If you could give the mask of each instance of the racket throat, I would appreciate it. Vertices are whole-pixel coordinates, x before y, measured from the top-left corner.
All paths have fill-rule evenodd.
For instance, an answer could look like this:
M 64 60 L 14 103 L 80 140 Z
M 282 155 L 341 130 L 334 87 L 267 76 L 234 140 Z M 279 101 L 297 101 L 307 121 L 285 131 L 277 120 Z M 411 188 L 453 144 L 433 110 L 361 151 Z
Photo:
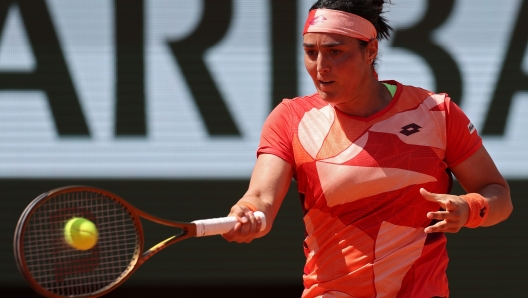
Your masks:
M 187 229 L 183 228 L 183 230 L 180 234 L 172 236 L 166 239 L 151 247 L 151 248 L 144 252 L 142 256 L 143 258 L 142 262 L 146 261 L 148 259 L 161 250 L 168 246 L 185 239 L 192 237 L 193 236 L 189 234 Z

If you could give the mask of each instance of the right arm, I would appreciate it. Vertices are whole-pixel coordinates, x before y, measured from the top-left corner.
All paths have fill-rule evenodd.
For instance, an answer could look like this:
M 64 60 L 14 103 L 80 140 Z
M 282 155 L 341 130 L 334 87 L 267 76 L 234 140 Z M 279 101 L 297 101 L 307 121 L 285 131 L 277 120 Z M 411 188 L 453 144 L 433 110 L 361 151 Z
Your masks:
M 270 154 L 261 154 L 258 158 L 252 174 L 248 190 L 245 194 L 232 208 L 228 216 L 233 216 L 237 218 L 238 222 L 231 231 L 222 236 L 230 242 L 234 241 L 239 243 L 243 242 L 248 243 L 254 239 L 263 236 L 269 232 L 283 200 L 289 188 L 293 175 L 293 169 L 291 165 L 280 157 Z M 266 229 L 260 232 L 260 224 L 254 216 L 253 213 L 244 203 L 248 203 L 266 215 Z

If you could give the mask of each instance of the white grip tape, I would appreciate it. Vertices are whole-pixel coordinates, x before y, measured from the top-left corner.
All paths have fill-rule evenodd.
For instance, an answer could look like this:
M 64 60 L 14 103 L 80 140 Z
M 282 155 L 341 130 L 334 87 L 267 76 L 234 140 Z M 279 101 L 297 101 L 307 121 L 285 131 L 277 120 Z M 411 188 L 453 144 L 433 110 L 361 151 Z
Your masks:
M 193 221 L 192 223 L 196 224 L 196 237 L 216 235 L 224 234 L 230 231 L 234 227 L 238 220 L 234 217 L 221 217 L 223 218 L 218 218 L 199 220 Z M 265 230 L 266 224 L 266 219 L 264 213 L 257 211 L 253 213 L 255 217 L 261 220 L 261 231 Z

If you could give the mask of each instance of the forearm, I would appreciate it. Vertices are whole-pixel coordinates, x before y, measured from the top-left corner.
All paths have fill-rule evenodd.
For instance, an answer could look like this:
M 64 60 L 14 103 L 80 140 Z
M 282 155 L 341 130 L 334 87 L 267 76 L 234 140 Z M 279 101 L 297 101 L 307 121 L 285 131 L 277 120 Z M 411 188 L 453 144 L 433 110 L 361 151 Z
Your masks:
M 273 205 L 272 203 L 264 199 L 260 196 L 256 194 L 245 194 L 236 204 L 248 207 L 250 209 L 255 209 L 251 211 L 260 211 L 264 213 L 267 217 L 271 216 L 275 214 L 274 210 Z
M 496 184 L 491 184 L 482 188 L 478 193 L 484 197 L 487 200 L 489 208 L 489 213 L 486 219 L 481 226 L 491 226 L 496 224 L 507 219 L 512 212 L 513 208 L 510 196 L 510 191 L 508 185 Z
M 489 226 L 494 225 L 506 219 L 511 213 L 513 208 L 511 200 L 509 187 L 507 182 L 500 173 L 484 147 L 481 147 L 477 152 L 458 165 L 452 168 L 453 173 L 462 187 L 469 193 L 473 193 L 478 194 L 475 200 L 468 202 L 474 204 L 470 211 L 470 219 L 466 226 Z M 480 210 L 487 205 L 487 213 L 481 222 L 475 217 L 480 216 Z
M 248 190 L 240 200 L 235 205 L 232 210 L 232 214 L 243 214 L 241 209 L 235 211 L 240 207 L 245 210 L 262 211 L 266 217 L 266 228 L 262 231 L 258 233 L 257 237 L 261 237 L 269 232 L 283 200 L 289 188 L 293 174 L 293 170 L 290 164 L 280 158 L 273 155 L 264 154 L 259 156 L 253 172 Z

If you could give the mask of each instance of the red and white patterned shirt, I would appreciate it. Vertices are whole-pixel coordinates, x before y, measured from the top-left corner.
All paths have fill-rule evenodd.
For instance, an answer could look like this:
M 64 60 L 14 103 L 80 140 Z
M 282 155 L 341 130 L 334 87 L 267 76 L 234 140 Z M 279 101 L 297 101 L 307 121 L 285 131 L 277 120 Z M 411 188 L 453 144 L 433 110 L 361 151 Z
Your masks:
M 422 187 L 433 193 L 450 193 L 452 179 L 448 169 L 465 160 L 481 147 L 482 141 L 465 115 L 445 94 L 437 94 L 393 81 L 388 81 L 398 88 L 390 104 L 382 110 L 367 118 L 346 115 L 321 99 L 318 94 L 284 101 L 274 109 L 264 124 L 258 154 L 275 154 L 292 165 L 305 213 L 304 219 L 306 232 L 304 246 L 306 258 L 303 297 L 419 297 L 448 296 L 446 239 L 443 233 L 426 234 L 423 229 L 432 223 L 426 216 L 427 212 L 438 210 L 440 206 L 423 198 L 419 192 Z

